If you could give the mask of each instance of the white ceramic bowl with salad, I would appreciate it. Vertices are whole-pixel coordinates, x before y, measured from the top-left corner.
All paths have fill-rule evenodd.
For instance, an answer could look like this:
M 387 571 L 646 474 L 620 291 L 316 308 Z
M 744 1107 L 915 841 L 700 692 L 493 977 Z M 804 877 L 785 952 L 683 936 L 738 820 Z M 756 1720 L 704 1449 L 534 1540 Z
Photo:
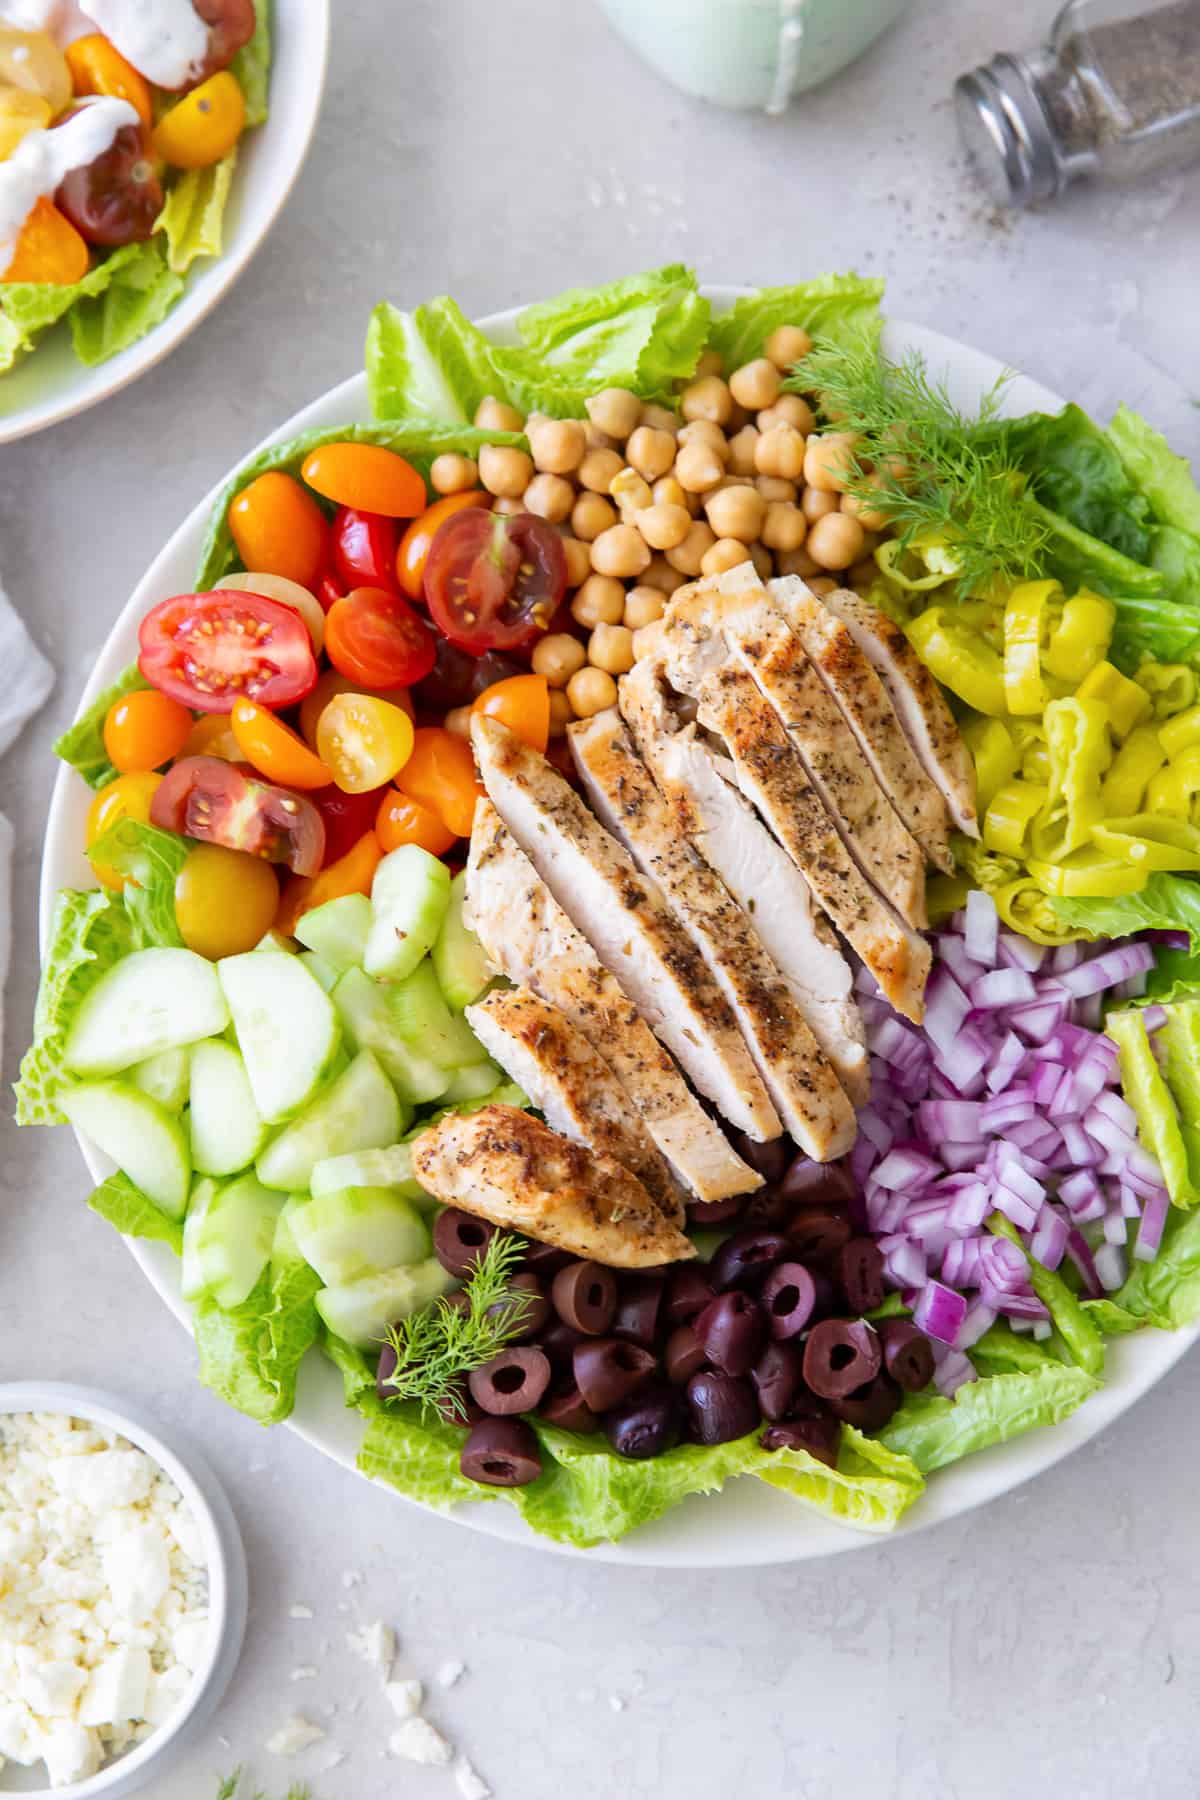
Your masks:
M 254 70 L 246 75 L 246 111 L 230 179 L 222 165 L 206 166 L 186 175 L 188 200 L 177 200 L 170 243 L 162 250 L 163 230 L 127 250 L 92 250 L 92 278 L 113 257 L 123 269 L 110 288 L 89 299 L 85 293 L 59 320 L 54 288 L 41 284 L 13 289 L 22 296 L 12 321 L 1 317 L 3 371 L 0 375 L 0 443 L 15 441 L 78 413 L 119 391 L 168 355 L 210 313 L 250 261 L 285 204 L 305 158 L 318 117 L 328 58 L 330 11 L 328 0 L 258 0 L 269 34 L 269 51 L 254 48 Z M 77 92 L 108 93 L 110 89 L 80 87 L 95 75 L 73 75 Z M 167 194 L 184 179 L 184 169 L 168 171 Z M 90 22 L 80 15 L 75 28 L 62 34 L 65 44 Z M 73 339 L 72 312 L 81 312 L 79 349 Z M 172 97 L 164 94 L 156 109 L 156 119 Z M 154 267 L 136 253 L 155 251 Z M 46 8 L 52 32 L 57 8 Z M 0 284 L 0 315 L 4 312 L 4 286 Z
M 1102 1384 L 1074 1370 L 1071 1399 L 1039 1416 L 1057 1423 L 1001 1443 L 985 1430 L 982 1449 L 937 1469 L 916 1500 L 899 1508 L 888 1520 L 897 1533 L 920 1529 L 996 1497 L 1055 1463 L 1115 1420 L 1176 1363 L 1198 1336 L 1191 1309 L 1180 1305 L 1177 1331 L 1146 1330 L 1108 1339 L 1107 1375 Z M 860 1548 L 874 1540 L 756 1480 L 729 1481 L 719 1496 L 700 1496 L 736 1468 L 685 1484 L 689 1497 L 675 1500 L 667 1516 L 654 1516 L 623 1543 L 609 1543 L 603 1530 L 591 1530 L 590 1556 L 654 1566 L 736 1566 L 801 1560 Z M 190 589 L 204 550 L 215 496 L 208 496 L 172 538 L 126 605 L 93 672 L 82 711 L 137 655 L 139 622 L 164 596 Z M 353 1469 L 363 1436 L 361 1421 L 344 1406 L 341 1377 L 325 1359 L 309 1354 L 300 1367 L 290 1424 L 315 1447 Z M 895 365 L 914 353 L 944 382 L 954 403 L 971 412 L 1004 373 L 991 357 L 926 330 L 892 321 L 884 325 L 883 350 Z M 44 951 L 49 943 L 57 890 L 90 884 L 90 869 L 83 852 L 88 793 L 66 768 L 54 789 L 42 875 L 41 924 Z M 288 420 L 270 443 L 371 419 L 367 377 L 358 375 Z M 185 1324 L 190 1312 L 181 1295 L 178 1260 L 164 1244 L 130 1238 L 131 1248 L 144 1273 Z M 459 1504 L 451 1516 L 500 1538 L 562 1550 L 573 1545 L 533 1535 L 523 1521 L 503 1506 Z M 1004 412 L 1009 416 L 1058 411 L 1061 401 L 1037 384 L 1017 375 L 1004 391 Z M 406 352 L 391 369 L 396 381 L 433 379 L 452 388 L 449 355 L 439 372 Z M 481 322 L 493 342 L 515 343 L 517 314 L 505 313 Z M 84 1159 L 97 1182 L 112 1174 L 112 1165 L 82 1136 Z M 703 290 L 718 315 L 748 290 L 712 287 Z M 1109 927 L 1117 937 L 1138 927 L 1126 923 Z M 1174 1267 L 1171 1278 L 1187 1286 L 1187 1275 Z M 1039 1422 L 1032 1412 L 1013 1431 Z

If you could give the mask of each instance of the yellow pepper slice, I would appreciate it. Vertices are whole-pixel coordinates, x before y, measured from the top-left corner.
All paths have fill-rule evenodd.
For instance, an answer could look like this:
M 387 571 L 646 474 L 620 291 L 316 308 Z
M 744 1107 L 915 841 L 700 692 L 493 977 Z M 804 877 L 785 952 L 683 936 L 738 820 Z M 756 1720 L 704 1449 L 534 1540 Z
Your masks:
M 992 852 L 1022 858 L 1028 853 L 1030 828 L 1034 820 L 1049 802 L 1049 788 L 1018 779 L 1007 783 L 998 790 L 987 809 L 983 824 L 982 837 L 985 848 Z
M 1109 816 L 1128 816 L 1140 808 L 1146 796 L 1148 785 L 1167 760 L 1160 741 L 1159 731 L 1152 725 L 1146 724 L 1135 728 L 1117 750 L 1110 768 L 1101 785 L 1101 798 L 1105 814 Z
M 996 792 L 1015 775 L 1020 764 L 1020 754 L 1011 732 L 1002 720 L 972 714 L 962 727 L 962 735 L 973 757 L 976 773 L 977 807 L 984 813 Z
M 1059 921 L 1045 894 L 1029 876 L 1023 876 L 991 891 L 1001 919 L 1007 926 L 1021 935 L 1045 946 L 1054 946 L 1075 941 L 1088 935 L 1081 929 L 1070 927 Z
M 1200 706 L 1192 706 L 1167 720 L 1158 727 L 1159 741 L 1168 758 L 1172 760 L 1185 750 L 1200 744 Z
M 1048 698 L 1041 671 L 1042 640 L 1050 634 L 1047 616 L 1049 602 L 1062 593 L 1060 584 L 1050 579 L 1020 583 L 1011 592 L 1004 613 L 1004 691 L 1008 710 L 1015 715 L 1041 715 Z
M 1146 789 L 1145 809 L 1154 814 L 1166 814 L 1200 823 L 1200 805 L 1196 804 L 1200 791 L 1200 747 L 1193 747 L 1182 752 L 1151 778 Z
M 1151 699 L 1154 715 L 1158 719 L 1168 718 L 1191 707 L 1196 698 L 1197 685 L 1194 672 L 1186 665 L 1151 662 L 1141 664 L 1134 677 L 1135 682 L 1145 690 Z
M 875 560 L 885 577 L 904 590 L 914 592 L 923 592 L 945 584 L 954 572 L 935 570 L 921 577 L 909 576 L 900 566 L 900 557 L 909 554 L 902 549 L 900 539 L 892 538 L 879 545 L 875 552 Z
M 1093 828 L 1093 841 L 1098 848 L 1115 859 L 1125 861 L 1133 867 L 1148 871 L 1200 872 L 1200 829 L 1188 822 L 1163 815 L 1136 814 L 1128 817 L 1114 817 Z
M 1044 894 L 1055 897 L 1113 897 L 1140 891 L 1148 879 L 1148 870 L 1112 858 L 1093 846 L 1074 851 L 1068 858 L 1055 862 L 1031 859 L 1028 865 L 1030 878 Z
M 1030 837 L 1035 856 L 1044 861 L 1059 861 L 1090 842 L 1092 826 L 1104 817 L 1099 784 L 1112 759 L 1108 708 L 1097 700 L 1078 697 L 1054 700 L 1046 708 L 1045 724 L 1049 757 L 1049 795 L 1045 808 L 1032 824 Z
M 1149 696 L 1143 688 L 1125 676 L 1111 663 L 1102 660 L 1085 676 L 1076 692 L 1080 700 L 1100 702 L 1107 708 L 1111 728 L 1116 738 L 1123 739 L 1151 713 L 1152 705 Z
M 1064 602 L 1059 620 L 1052 626 L 1042 657 L 1044 668 L 1053 676 L 1076 685 L 1106 656 L 1117 617 L 1113 602 L 1082 588 L 1077 594 Z
M 907 635 L 918 655 L 938 681 L 979 713 L 1001 718 L 1006 712 L 1003 670 L 999 656 L 985 641 L 954 623 L 944 608 L 935 605 L 920 614 L 907 625 Z

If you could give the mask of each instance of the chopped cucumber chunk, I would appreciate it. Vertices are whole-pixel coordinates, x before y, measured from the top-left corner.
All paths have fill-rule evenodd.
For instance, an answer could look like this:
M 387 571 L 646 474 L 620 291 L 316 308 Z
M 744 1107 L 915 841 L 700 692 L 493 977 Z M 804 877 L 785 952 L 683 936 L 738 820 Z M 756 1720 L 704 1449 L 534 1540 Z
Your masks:
M 347 1187 L 388 1188 L 412 1203 L 428 1208 L 433 1205 L 433 1198 L 413 1178 L 411 1146 L 407 1143 L 397 1143 L 385 1147 L 338 1155 L 318 1162 L 312 1172 L 309 1187 L 314 1198 Z
M 265 1141 L 266 1128 L 256 1105 L 242 1055 L 224 1040 L 214 1039 L 197 1044 L 192 1050 L 189 1118 L 193 1165 L 199 1173 L 217 1176 L 233 1174 L 251 1165 Z
M 454 1070 L 486 1060 L 486 1052 L 463 1017 L 451 1013 L 441 992 L 431 959 L 426 958 L 407 977 L 386 985 L 387 999 L 391 1017 L 404 1042 L 445 1069 Z
M 252 1173 L 247 1173 L 201 1197 L 203 1206 L 191 1208 L 185 1226 L 185 1257 L 191 1255 L 185 1274 L 189 1299 L 208 1296 L 224 1309 L 240 1305 L 251 1292 L 270 1260 L 283 1198 L 260 1184 Z
M 296 926 L 296 936 L 306 948 L 316 953 L 340 973 L 348 968 L 362 964 L 373 919 L 372 903 L 366 895 L 356 893 L 341 896 L 303 914 Z
M 449 902 L 439 935 L 431 953 L 434 968 L 440 988 L 448 1004 L 458 1012 L 478 999 L 491 982 L 494 972 L 478 939 L 465 923 L 466 873 L 464 869 L 451 882 Z
M 64 1044 L 63 1061 L 68 1068 L 84 1077 L 113 1075 L 170 1049 L 222 1033 L 230 1018 L 214 965 L 192 951 L 179 948 L 151 948 L 131 953 L 108 971 L 84 998 Z
M 292 1229 L 292 1221 L 298 1209 L 308 1204 L 308 1195 L 290 1195 L 283 1205 L 277 1219 L 272 1244 L 270 1261 L 274 1267 L 281 1268 L 304 1263 L 305 1259 Z
M 84 1084 L 63 1091 L 59 1104 L 69 1121 L 111 1159 L 147 1197 L 174 1219 L 184 1217 L 191 1183 L 191 1161 L 186 1132 L 178 1118 L 129 1081 L 111 1080 Z
M 320 1087 L 341 1039 L 336 1014 L 330 1000 L 296 956 L 252 951 L 220 960 L 217 971 L 233 1020 L 255 1103 L 264 1120 L 275 1123 L 297 1112 Z
M 133 1067 L 128 1073 L 128 1080 L 172 1112 L 179 1113 L 188 1102 L 190 1077 L 190 1048 L 181 1046 L 160 1053 Z
M 504 1080 L 503 1072 L 494 1062 L 487 1060 L 460 1067 L 451 1074 L 450 1081 L 442 1098 L 447 1105 L 457 1105 L 465 1102 L 482 1100 L 493 1093 Z
M 323 1288 L 316 1296 L 316 1308 L 328 1330 L 363 1350 L 377 1349 L 383 1341 L 389 1326 L 427 1305 L 454 1287 L 454 1280 L 432 1256 L 422 1263 L 399 1267 L 346 1284 Z
M 291 1232 L 304 1258 L 327 1285 L 339 1285 L 401 1265 L 421 1262 L 432 1253 L 429 1229 L 414 1208 L 391 1189 L 376 1187 L 350 1187 L 314 1197 L 296 1209 L 290 1219 Z
M 313 951 L 306 951 L 301 953 L 298 959 L 327 994 L 331 993 L 339 977 L 339 970 Z
M 346 1034 L 358 1048 L 372 1050 L 403 1100 L 414 1106 L 439 1098 L 444 1092 L 448 1081 L 447 1071 L 427 1054 L 423 1047 L 411 1045 L 400 1030 L 391 1008 L 392 987 L 374 981 L 360 969 L 351 969 L 340 977 L 332 997 Z
M 196 1246 L 208 1209 L 219 1190 L 220 1185 L 213 1178 L 203 1177 L 192 1186 L 184 1222 L 181 1273 L 181 1291 L 184 1299 L 191 1301 L 198 1299 L 204 1291 L 202 1269 L 197 1259 Z
M 396 981 L 410 974 L 436 942 L 449 901 L 450 875 L 444 864 L 417 845 L 405 844 L 382 858 L 373 877 L 371 898 L 373 917 L 362 964 L 370 975 Z
M 257 1161 L 257 1176 L 267 1187 L 295 1193 L 308 1189 L 313 1168 L 320 1160 L 350 1151 L 370 1149 L 395 1142 L 403 1128 L 400 1101 L 372 1052 L 362 1050 L 335 1081 L 265 1147 Z
M 295 954 L 294 944 L 289 938 L 272 928 L 265 933 L 263 937 L 254 948 L 258 951 L 278 952 L 291 955 Z

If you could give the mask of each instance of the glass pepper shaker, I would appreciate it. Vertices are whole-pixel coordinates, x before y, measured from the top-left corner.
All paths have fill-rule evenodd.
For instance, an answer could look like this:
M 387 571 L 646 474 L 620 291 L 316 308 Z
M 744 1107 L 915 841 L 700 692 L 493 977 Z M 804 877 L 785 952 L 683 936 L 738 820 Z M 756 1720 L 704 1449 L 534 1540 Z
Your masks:
M 961 134 L 979 173 L 999 201 L 1020 207 L 1051 198 L 1083 176 L 1122 182 L 1200 158 L 1200 0 L 1170 0 L 1154 6 L 1142 0 L 1071 0 L 1058 14 L 1045 45 L 1024 54 L 1003 53 L 959 78 L 955 92 Z

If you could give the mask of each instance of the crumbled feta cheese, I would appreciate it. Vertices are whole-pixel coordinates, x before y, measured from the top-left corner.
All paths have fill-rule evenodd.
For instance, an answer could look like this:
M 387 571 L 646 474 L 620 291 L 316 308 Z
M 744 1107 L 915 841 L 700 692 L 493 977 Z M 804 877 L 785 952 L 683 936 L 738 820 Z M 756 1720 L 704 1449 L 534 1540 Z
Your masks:
M 614 1693 L 609 1696 L 609 1706 L 614 1713 L 619 1713 L 623 1711 L 626 1703 L 620 1695 Z
M 198 1667 L 204 1655 L 208 1642 L 210 1623 L 207 1617 L 184 1617 L 176 1626 L 172 1635 L 172 1645 L 177 1662 L 190 1671 Z
M 361 1571 L 347 1568 L 342 1575 L 342 1584 L 344 1589 L 349 1590 L 363 1583 L 364 1577 Z
M 170 1579 L 168 1543 L 159 1524 L 135 1524 L 121 1531 L 102 1550 L 102 1567 L 115 1607 L 133 1623 L 141 1623 L 157 1611 L 166 1594 Z
M 313 1609 L 305 1604 L 293 1603 L 289 1609 L 289 1616 L 296 1620 L 311 1620 L 314 1616 Z
M 55 1486 L 64 1497 L 75 1500 L 97 1515 L 133 1505 L 148 1498 L 155 1472 L 154 1466 L 142 1452 L 129 1449 L 101 1451 L 90 1455 L 71 1455 L 61 1457 L 50 1464 L 48 1473 Z
M 269 1753 L 281 1756 L 294 1756 L 326 1737 L 324 1730 L 302 1714 L 296 1713 L 290 1715 L 276 1732 L 266 1741 L 265 1748 Z
M 430 1722 L 419 1715 L 408 1719 L 392 1733 L 389 1739 L 389 1749 L 392 1755 L 423 1765 L 445 1765 L 451 1761 L 454 1753 L 452 1747 Z
M 62 1786 L 82 1780 L 98 1771 L 104 1759 L 104 1750 L 99 1733 L 66 1718 L 49 1721 L 41 1737 L 41 1755 L 45 1761 L 51 1787 Z
M 150 1653 L 143 1647 L 120 1645 L 103 1658 L 92 1670 L 85 1693 L 80 1703 L 78 1715 L 81 1724 L 92 1726 L 143 1719 L 146 1715 L 151 1673 Z
M 385 1686 L 385 1694 L 396 1715 L 403 1719 L 419 1713 L 423 1701 L 424 1693 L 422 1682 L 415 1679 L 389 1681 Z
M 454 1772 L 457 1789 L 463 1800 L 491 1800 L 492 1791 L 467 1759 L 460 1756 L 455 1763 Z
M 373 1667 L 381 1669 L 389 1668 L 396 1655 L 396 1634 L 384 1622 L 377 1620 L 367 1625 L 360 1631 L 346 1633 L 347 1647 Z
M 466 1664 L 456 1659 L 450 1659 L 442 1663 L 438 1669 L 436 1678 L 439 1686 L 445 1689 L 453 1687 L 462 1677 L 466 1671 Z
M 317 1667 L 313 1665 L 304 1665 L 296 1667 L 291 1670 L 289 1679 L 293 1682 L 312 1680 L 316 1678 L 318 1673 Z

